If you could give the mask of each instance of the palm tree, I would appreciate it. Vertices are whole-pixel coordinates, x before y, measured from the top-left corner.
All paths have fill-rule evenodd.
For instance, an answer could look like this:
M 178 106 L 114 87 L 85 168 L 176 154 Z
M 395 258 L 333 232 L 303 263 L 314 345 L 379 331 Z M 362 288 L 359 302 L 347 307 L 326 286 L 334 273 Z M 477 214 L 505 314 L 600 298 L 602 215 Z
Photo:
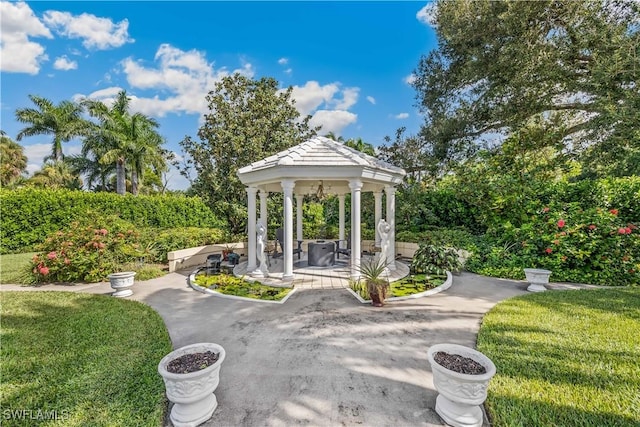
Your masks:
M 82 189 L 82 180 L 76 175 L 72 171 L 69 165 L 63 161 L 49 161 L 43 165 L 42 169 L 34 173 L 33 177 L 28 180 L 27 184 L 37 187 L 43 188 L 54 189 L 65 188 L 78 190 Z
M 375 149 L 372 144 L 364 142 L 360 137 L 356 139 L 351 139 L 347 140 L 344 144 L 349 147 L 361 152 L 376 157 Z
M 62 162 L 63 158 L 62 142 L 67 142 L 76 137 L 84 135 L 87 129 L 88 122 L 81 117 L 83 111 L 82 106 L 70 101 L 62 101 L 56 106 L 49 100 L 45 98 L 33 95 L 28 96 L 37 108 L 25 108 L 16 110 L 16 118 L 19 122 L 30 124 L 19 132 L 16 138 L 19 142 L 24 137 L 39 135 L 53 135 L 51 159 Z
M 10 185 L 22 176 L 26 169 L 27 163 L 27 158 L 24 154 L 24 151 L 22 146 L 14 141 L 5 134 L 5 132 L 0 130 L 0 185 L 4 187 Z
M 157 121 L 140 113 L 130 114 L 129 109 L 130 100 L 124 90 L 119 92 L 112 107 L 108 107 L 100 101 L 90 100 L 83 101 L 92 117 L 96 117 L 100 123 L 93 129 L 92 135 L 87 140 L 91 147 L 100 147 L 96 152 L 99 156 L 100 163 L 107 164 L 116 164 L 116 192 L 123 195 L 126 191 L 126 172 L 127 162 L 131 161 L 135 172 L 132 177 L 132 184 L 134 195 L 138 190 L 138 176 L 144 169 L 145 162 L 157 162 L 156 152 L 161 151 L 162 138 L 156 131 L 159 125 Z
M 343 142 L 344 144 L 345 139 L 341 136 L 336 136 L 334 132 L 332 131 L 331 131 L 326 134 L 323 136 L 329 139 L 333 140 L 337 142 Z

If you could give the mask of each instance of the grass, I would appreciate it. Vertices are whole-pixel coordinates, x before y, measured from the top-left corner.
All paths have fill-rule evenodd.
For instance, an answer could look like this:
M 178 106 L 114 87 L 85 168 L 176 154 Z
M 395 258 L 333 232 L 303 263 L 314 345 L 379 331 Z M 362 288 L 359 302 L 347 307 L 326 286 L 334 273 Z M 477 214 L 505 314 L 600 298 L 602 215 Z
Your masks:
M 32 426 L 37 420 L 29 419 L 37 414 L 58 414 L 58 421 L 46 423 L 64 426 L 162 426 L 166 406 L 163 381 L 157 372 L 157 364 L 172 348 L 166 328 L 159 315 L 149 307 L 134 301 L 127 301 L 99 295 L 79 294 L 67 292 L 2 292 L 2 320 L 0 360 L 3 426 Z M 6 411 L 32 411 L 20 420 Z
M 31 260 L 36 253 L 32 252 L 33 253 L 11 254 L 0 255 L 0 284 L 20 284 L 27 283 L 26 278 L 28 274 L 28 267 Z
M 514 298 L 497 305 L 484 318 L 478 339 L 478 349 L 492 359 L 497 368 L 497 374 L 491 382 L 486 406 L 494 426 L 526 426 L 530 425 L 561 426 L 640 426 L 640 288 L 550 292 Z
M 429 290 L 441 285 L 446 279 L 446 277 L 423 274 L 415 274 L 404 278 L 390 284 L 390 290 L 387 298 L 394 297 L 398 297 L 411 295 Z M 368 300 L 370 299 L 364 279 L 357 282 L 350 281 L 350 285 L 351 289 L 360 295 L 363 299 Z
M 259 282 L 250 282 L 241 278 L 226 274 L 220 274 L 208 276 L 202 273 L 195 276 L 195 283 L 200 286 L 207 288 L 215 289 L 216 291 L 224 294 L 238 296 L 255 299 L 279 301 L 283 299 L 292 289 L 288 288 L 267 286 Z

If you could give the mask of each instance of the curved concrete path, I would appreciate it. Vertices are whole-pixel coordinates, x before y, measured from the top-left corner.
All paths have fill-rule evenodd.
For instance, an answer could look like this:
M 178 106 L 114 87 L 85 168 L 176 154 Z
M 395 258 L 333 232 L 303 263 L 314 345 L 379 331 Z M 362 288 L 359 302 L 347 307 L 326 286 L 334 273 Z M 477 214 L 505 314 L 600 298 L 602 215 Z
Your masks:
M 148 304 L 163 316 L 175 348 L 204 340 L 223 344 L 227 353 L 216 395 L 220 405 L 206 426 L 278 426 L 301 425 L 326 426 L 444 426 L 434 409 L 436 394 L 426 353 L 430 345 L 448 342 L 475 347 L 477 333 L 483 315 L 500 300 L 526 293 L 527 283 L 483 277 L 469 273 L 454 276 L 452 288 L 439 294 L 409 301 L 395 302 L 381 308 L 360 304 L 344 289 L 325 290 L 299 289 L 284 305 L 256 303 L 224 299 L 194 291 L 186 283 L 187 271 L 135 284 L 132 298 Z M 70 286 L 48 285 L 37 290 L 66 290 L 110 295 L 112 291 L 107 283 Z M 30 290 L 34 288 L 3 285 L 2 290 Z

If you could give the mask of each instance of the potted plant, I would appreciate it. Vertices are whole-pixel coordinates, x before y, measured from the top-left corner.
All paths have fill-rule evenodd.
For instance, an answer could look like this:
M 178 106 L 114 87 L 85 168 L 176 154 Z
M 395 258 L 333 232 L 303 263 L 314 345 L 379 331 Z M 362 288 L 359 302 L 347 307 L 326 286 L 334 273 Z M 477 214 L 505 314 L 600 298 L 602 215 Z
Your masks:
M 434 385 L 438 393 L 435 410 L 447 424 L 457 427 L 479 427 L 483 425 L 483 413 L 480 406 L 485 400 L 487 396 L 487 389 L 490 379 L 496 374 L 496 367 L 488 357 L 474 349 L 464 346 L 446 343 L 434 345 L 430 347 L 427 354 L 429 362 L 432 368 Z
M 223 260 L 224 261 L 229 261 L 228 255 L 234 253 L 234 249 L 236 248 L 236 245 L 231 243 L 228 243 L 224 245 L 224 248 L 222 252 Z
M 524 268 L 526 279 L 529 284 L 527 290 L 531 292 L 542 292 L 547 290 L 545 286 L 549 283 L 549 278 L 552 273 L 550 270 L 531 268 Z
M 382 307 L 389 291 L 390 287 L 387 275 L 388 272 L 386 260 L 380 259 L 372 259 L 362 263 L 358 269 L 365 281 L 367 287 L 367 291 L 372 301 L 372 305 L 376 307 Z
M 109 279 L 111 287 L 116 291 L 111 295 L 118 298 L 127 297 L 133 294 L 133 292 L 130 288 L 134 283 L 134 277 L 136 274 L 136 272 L 120 272 L 116 273 L 113 273 L 107 276 Z
M 217 406 L 217 400 L 214 393 L 219 383 L 219 372 L 226 355 L 224 348 L 216 343 L 198 343 L 185 346 L 171 352 L 162 359 L 158 366 L 158 371 L 164 380 L 167 398 L 174 403 L 171 411 L 170 418 L 175 427 L 197 426 L 210 418 Z

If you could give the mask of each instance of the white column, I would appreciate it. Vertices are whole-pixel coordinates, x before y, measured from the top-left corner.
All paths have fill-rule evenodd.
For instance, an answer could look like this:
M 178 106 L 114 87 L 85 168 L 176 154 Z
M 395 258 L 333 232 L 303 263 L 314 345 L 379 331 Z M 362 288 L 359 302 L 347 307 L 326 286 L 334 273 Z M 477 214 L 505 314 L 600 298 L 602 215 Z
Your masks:
M 389 186 L 385 186 L 386 204 L 386 220 L 390 227 L 389 238 L 389 249 L 387 257 L 388 268 L 391 270 L 395 270 L 395 257 L 396 253 L 395 246 L 395 187 Z
M 295 182 L 290 180 L 283 180 L 281 183 L 284 195 L 284 249 L 284 265 L 283 280 L 293 280 L 293 249 L 292 245 L 293 241 L 293 190 L 295 186 Z
M 257 187 L 247 187 L 246 190 L 248 198 L 248 259 L 247 272 L 251 272 L 255 270 L 257 266 L 256 259 L 256 199 Z
M 296 197 L 296 236 L 299 241 L 303 240 L 303 208 L 302 210 L 303 205 L 303 201 L 304 195 L 300 194 L 296 194 L 295 199 Z
M 268 241 L 267 233 L 268 229 L 267 225 L 268 223 L 267 208 L 267 202 L 268 192 L 264 190 L 260 190 L 259 194 L 260 202 L 260 219 L 262 223 L 265 228 L 265 237 Z
M 346 240 L 345 239 L 345 194 L 338 194 L 339 202 L 339 240 L 342 242 L 339 242 L 340 245 L 344 245 L 344 249 L 346 246 L 342 241 Z
M 374 205 L 375 219 L 374 223 L 375 235 L 375 247 L 380 247 L 380 240 L 381 242 L 380 235 L 378 229 L 378 225 L 382 217 L 382 191 L 377 191 L 372 194 L 374 194 Z
M 351 190 L 351 278 L 355 280 L 359 279 L 362 276 L 359 270 L 361 261 L 361 191 L 363 184 L 359 179 L 349 180 L 349 187 Z

